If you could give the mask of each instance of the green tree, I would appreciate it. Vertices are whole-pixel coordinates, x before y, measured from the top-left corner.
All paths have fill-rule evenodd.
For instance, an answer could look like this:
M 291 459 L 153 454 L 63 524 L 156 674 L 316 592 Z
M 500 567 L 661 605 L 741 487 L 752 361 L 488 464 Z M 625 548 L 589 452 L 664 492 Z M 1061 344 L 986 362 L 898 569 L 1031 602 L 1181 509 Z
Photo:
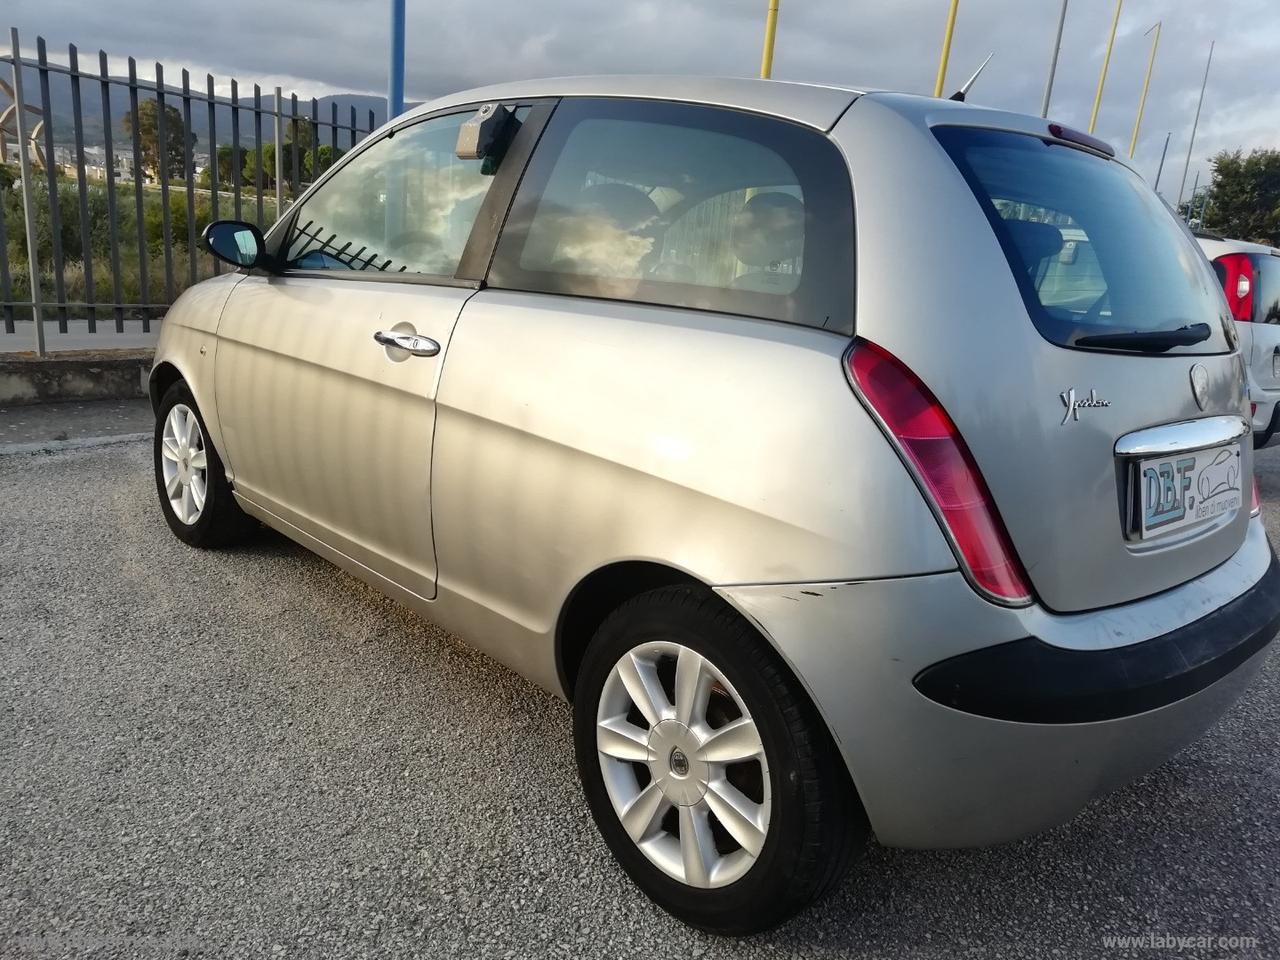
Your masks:
M 1228 237 L 1265 243 L 1274 246 L 1280 245 L 1280 149 L 1254 149 L 1246 157 L 1241 150 L 1223 151 L 1212 158 L 1213 175 L 1205 217 L 1206 226 Z
M 165 130 L 165 154 L 168 176 L 172 178 L 182 178 L 186 160 L 191 153 L 197 141 L 196 135 L 186 129 L 180 112 L 174 107 L 166 105 L 164 114 Z M 159 124 L 159 106 L 156 100 L 146 100 L 138 105 L 138 121 L 143 167 L 154 179 L 159 177 L 161 151 Z M 133 136 L 133 113 L 125 113 L 123 120 L 125 135 Z
M 276 152 L 274 143 L 265 143 L 262 148 L 262 187 L 264 191 L 274 189 L 276 168 Z M 284 179 L 286 191 L 293 196 L 298 193 L 298 185 L 295 181 L 293 163 L 293 142 L 287 139 L 283 145 Z M 305 182 L 313 179 L 312 166 L 312 151 L 310 143 L 298 143 L 298 162 L 300 175 Z M 256 184 L 257 151 L 246 151 L 243 168 L 242 183 L 251 189 Z M 326 170 L 342 154 L 328 145 L 321 145 L 318 149 L 320 172 Z
M 159 197 L 148 198 L 144 213 L 144 231 L 151 256 L 162 256 L 164 251 L 163 206 Z M 184 190 L 170 193 L 169 204 L 170 233 L 174 249 L 186 249 L 188 216 L 187 207 L 187 196 Z M 201 195 L 195 202 L 195 231 L 198 236 L 211 219 L 209 199 Z
M 318 168 L 313 170 L 313 154 L 309 150 L 302 161 L 304 179 L 311 181 L 324 172 L 339 158 L 343 155 L 343 150 L 334 148 L 331 144 L 322 144 L 317 150 Z
M 314 141 L 313 129 L 310 121 L 302 118 L 296 119 L 290 118 L 287 122 L 287 139 L 298 144 L 300 149 L 310 150 Z
M 275 143 L 267 143 L 262 146 L 262 156 L 261 189 L 265 191 L 273 188 L 275 181 Z M 257 173 L 258 153 L 254 150 L 246 150 L 242 174 L 242 184 L 251 189 L 255 188 L 258 184 Z

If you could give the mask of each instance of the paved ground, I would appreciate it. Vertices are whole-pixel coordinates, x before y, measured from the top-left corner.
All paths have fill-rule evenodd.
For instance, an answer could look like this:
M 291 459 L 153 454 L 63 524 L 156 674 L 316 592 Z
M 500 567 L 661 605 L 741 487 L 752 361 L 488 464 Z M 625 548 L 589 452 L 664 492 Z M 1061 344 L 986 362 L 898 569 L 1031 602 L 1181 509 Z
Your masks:
M 911 957 L 1280 956 L 1280 658 L 1272 657 L 1257 684 L 1208 736 L 1144 780 L 1091 806 L 1070 824 L 1032 840 L 981 851 L 921 852 L 872 848 L 837 894 L 801 919 L 767 936 L 731 942 L 690 932 L 639 897 L 611 860 L 583 810 L 572 764 L 568 708 L 320 560 L 272 535 L 234 552 L 199 554 L 169 535 L 155 506 L 146 443 L 0 458 L 0 940 L 3 957 L 123 956 L 312 957 Z M 1259 945 L 1240 951 L 1113 949 L 1102 946 L 1108 935 L 1253 936 Z M 1264 454 L 1264 496 L 1280 503 L 1280 452 Z
M 150 432 L 154 424 L 154 416 L 148 398 L 125 400 L 75 401 L 26 405 L 0 406 L 0 454 L 13 445 L 43 444 L 52 446 L 63 441 Z

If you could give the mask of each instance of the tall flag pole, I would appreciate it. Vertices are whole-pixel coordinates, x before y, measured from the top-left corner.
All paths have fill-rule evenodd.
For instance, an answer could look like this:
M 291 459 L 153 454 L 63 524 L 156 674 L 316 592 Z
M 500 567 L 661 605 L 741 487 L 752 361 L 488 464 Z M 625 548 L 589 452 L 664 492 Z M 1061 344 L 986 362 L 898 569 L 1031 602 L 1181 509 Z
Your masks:
M 1114 42 L 1124 0 L 1117 0 L 1117 3 L 1103 60 L 1088 130 L 1090 134 L 1094 133 Z
M 1204 99 L 1214 48 L 1216 41 L 1211 41 L 1204 77 L 1187 151 L 1186 159 L 1175 210 L 1180 207 L 1185 189 L 1185 181 L 1187 176 L 1199 120 Z
M 392 119 L 404 112 L 405 33 L 405 0 L 391 0 L 390 35 L 390 55 L 388 85 L 388 108 L 387 121 Z
M 1159 163 L 1154 183 L 1153 190 L 1158 193 L 1159 184 L 1164 166 L 1171 137 L 1171 131 L 1167 133 L 1166 138 Z
M 950 7 L 946 23 L 938 71 L 935 86 L 934 97 L 942 97 L 952 40 L 958 9 L 959 0 L 951 0 Z
M 779 6 L 779 0 L 769 0 L 766 22 L 765 33 L 760 72 L 760 78 L 765 79 L 771 79 L 775 37 Z
M 1143 86 L 1130 144 L 1128 157 L 1133 159 L 1139 134 L 1140 125 L 1142 120 L 1161 32 L 1162 22 L 1158 22 L 1146 32 L 1149 36 L 1154 30 L 1154 36 Z
M 1064 26 L 1069 0 L 1062 1 L 1048 76 L 1043 97 L 1041 117 L 1047 119 L 1059 56 Z

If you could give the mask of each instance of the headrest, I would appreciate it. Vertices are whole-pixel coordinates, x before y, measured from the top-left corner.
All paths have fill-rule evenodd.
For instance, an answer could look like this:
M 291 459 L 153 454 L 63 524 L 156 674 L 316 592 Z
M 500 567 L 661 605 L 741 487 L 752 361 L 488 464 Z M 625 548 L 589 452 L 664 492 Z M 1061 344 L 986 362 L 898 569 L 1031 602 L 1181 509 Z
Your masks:
M 626 184 L 616 183 L 603 183 L 585 187 L 580 191 L 577 202 L 578 208 L 610 218 L 616 226 L 624 231 L 633 232 L 647 225 L 658 218 L 660 211 L 652 199 L 640 189 Z
M 1056 255 L 1061 251 L 1064 242 L 1061 230 L 1052 224 L 1021 220 L 1005 220 L 1004 224 L 1028 271 L 1036 271 L 1045 258 Z
M 735 257 L 745 265 L 762 267 L 799 256 L 803 250 L 805 212 L 803 203 L 793 195 L 777 192 L 757 193 L 747 200 L 732 222 L 732 241 Z

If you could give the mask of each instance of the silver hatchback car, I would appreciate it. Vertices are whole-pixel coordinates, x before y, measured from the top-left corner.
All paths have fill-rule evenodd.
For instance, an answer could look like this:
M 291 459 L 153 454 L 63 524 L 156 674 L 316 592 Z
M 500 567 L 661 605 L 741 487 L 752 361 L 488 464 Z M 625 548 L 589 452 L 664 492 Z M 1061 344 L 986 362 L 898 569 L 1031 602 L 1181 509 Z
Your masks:
M 268 232 L 225 220 L 207 228 L 207 247 L 237 269 L 192 288 L 168 312 L 152 373 L 156 481 L 168 526 L 196 547 L 232 542 L 259 520 L 351 571 L 571 703 L 583 793 L 605 841 L 637 886 L 671 913 L 701 928 L 737 934 L 775 925 L 830 889 L 873 832 L 883 845 L 943 847 L 1000 843 L 1065 821 L 1093 796 L 1132 779 L 1202 733 L 1248 684 L 1280 626 L 1280 575 L 1258 514 L 1242 364 L 1227 303 L 1208 261 L 1155 194 L 1099 140 L 1042 120 L 922 97 L 760 81 L 620 77 L 526 82 L 451 95 L 396 119 L 342 158 Z

